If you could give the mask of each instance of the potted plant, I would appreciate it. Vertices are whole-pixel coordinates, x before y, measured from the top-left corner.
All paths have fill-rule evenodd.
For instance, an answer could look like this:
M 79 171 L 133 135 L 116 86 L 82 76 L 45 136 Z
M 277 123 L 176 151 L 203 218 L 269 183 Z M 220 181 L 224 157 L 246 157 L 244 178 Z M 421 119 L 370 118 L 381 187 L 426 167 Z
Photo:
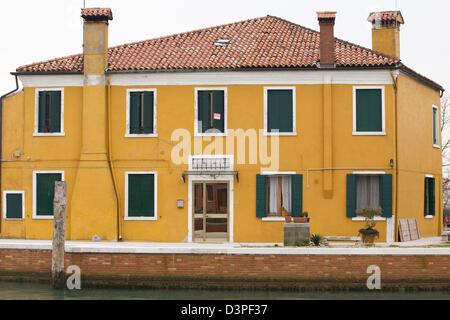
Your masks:
M 379 232 L 374 228 L 376 225 L 374 218 L 381 215 L 382 209 L 380 208 L 374 208 L 368 207 L 357 211 L 357 215 L 365 217 L 365 228 L 359 230 L 359 234 L 361 238 L 362 243 L 367 244 L 373 244 L 375 239 L 379 237 Z

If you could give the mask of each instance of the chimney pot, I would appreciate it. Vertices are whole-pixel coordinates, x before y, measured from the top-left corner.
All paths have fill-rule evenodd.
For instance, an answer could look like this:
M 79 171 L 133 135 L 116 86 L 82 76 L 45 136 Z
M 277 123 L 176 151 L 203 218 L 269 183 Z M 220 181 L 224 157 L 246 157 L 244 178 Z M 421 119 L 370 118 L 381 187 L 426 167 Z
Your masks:
M 335 47 L 334 28 L 336 16 L 336 11 L 325 11 L 323 12 L 317 12 L 318 19 L 320 28 L 320 68 L 335 68 Z

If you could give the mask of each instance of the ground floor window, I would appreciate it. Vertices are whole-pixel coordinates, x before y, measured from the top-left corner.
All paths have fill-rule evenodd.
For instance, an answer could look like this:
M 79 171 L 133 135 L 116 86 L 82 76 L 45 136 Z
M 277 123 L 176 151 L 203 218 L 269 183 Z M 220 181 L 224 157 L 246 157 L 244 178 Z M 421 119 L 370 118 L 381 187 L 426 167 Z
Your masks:
M 64 172 L 34 172 L 34 197 L 33 201 L 34 207 L 34 218 L 53 218 L 53 206 L 55 186 L 55 181 L 64 181 Z
M 24 219 L 24 191 L 5 191 L 3 199 L 3 210 L 5 219 Z
M 378 175 L 366 175 L 368 176 L 361 175 L 356 176 L 356 208 L 357 212 L 363 209 L 368 208 L 381 208 L 381 177 Z
M 156 207 L 156 172 L 130 172 L 126 174 L 126 209 L 125 220 L 157 220 Z
M 431 177 L 426 177 L 425 179 L 424 206 L 424 212 L 425 216 L 434 216 L 435 214 L 435 179 Z

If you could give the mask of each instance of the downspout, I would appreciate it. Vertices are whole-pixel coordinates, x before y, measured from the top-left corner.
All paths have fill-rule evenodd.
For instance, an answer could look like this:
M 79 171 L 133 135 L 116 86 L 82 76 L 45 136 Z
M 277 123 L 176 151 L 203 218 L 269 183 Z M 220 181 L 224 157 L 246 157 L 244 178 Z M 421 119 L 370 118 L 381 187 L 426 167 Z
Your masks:
M 108 74 L 107 79 L 107 106 L 108 128 L 108 154 L 107 152 L 108 158 L 109 170 L 110 170 L 113 182 L 114 188 L 117 204 L 117 241 L 122 241 L 121 214 L 121 204 L 115 172 L 114 164 L 112 160 L 112 131 L 111 108 L 111 88 L 110 77 Z
M 18 75 L 15 75 L 16 88 L 15 89 L 0 97 L 0 159 L 2 159 L 2 147 L 3 137 L 2 132 L 3 116 L 3 107 L 2 103 L 3 99 L 4 98 L 13 93 L 19 90 L 18 77 Z M 0 160 L 0 193 L 2 189 L 2 183 L 1 185 L 2 177 L 2 163 Z M 0 218 L 0 235 L 1 233 L 1 216 Z M 0 208 L 2 204 L 1 201 L 1 196 L 0 198 Z
M 396 242 L 398 238 L 398 195 L 399 191 L 398 178 L 399 173 L 398 166 L 398 77 L 398 73 L 396 76 L 391 70 L 390 73 L 393 81 L 394 95 L 394 118 L 395 116 L 394 123 L 394 154 L 395 160 L 394 158 L 395 174 L 395 207 L 394 236 L 394 242 Z

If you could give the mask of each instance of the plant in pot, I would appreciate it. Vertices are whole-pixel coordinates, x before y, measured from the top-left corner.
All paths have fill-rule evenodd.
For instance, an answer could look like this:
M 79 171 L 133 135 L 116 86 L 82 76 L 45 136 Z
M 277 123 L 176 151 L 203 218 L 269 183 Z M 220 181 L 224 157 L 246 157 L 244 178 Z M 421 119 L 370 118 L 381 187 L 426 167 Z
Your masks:
M 365 228 L 359 230 L 359 234 L 361 238 L 362 243 L 367 244 L 373 244 L 375 239 L 379 237 L 379 232 L 375 229 L 376 223 L 374 218 L 381 215 L 382 209 L 380 208 L 374 208 L 368 207 L 363 209 L 356 212 L 358 216 L 363 216 L 365 219 L 366 225 L 365 223 Z

